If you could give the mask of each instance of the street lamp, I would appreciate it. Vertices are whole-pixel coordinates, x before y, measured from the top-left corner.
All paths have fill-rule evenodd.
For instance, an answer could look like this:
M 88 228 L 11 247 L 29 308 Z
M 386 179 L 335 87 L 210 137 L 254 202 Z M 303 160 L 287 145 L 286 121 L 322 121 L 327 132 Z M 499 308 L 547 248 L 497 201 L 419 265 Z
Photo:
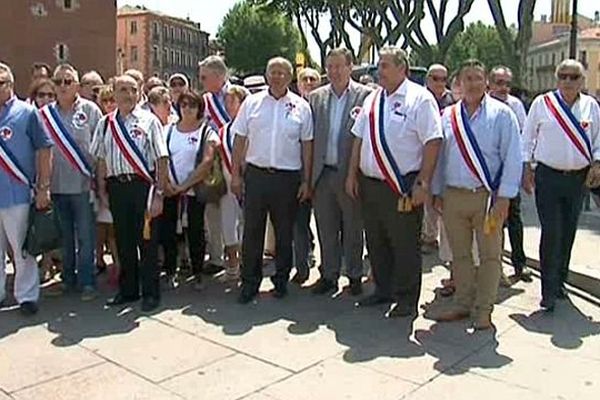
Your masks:
M 570 36 L 569 55 L 571 59 L 577 59 L 577 16 L 578 0 L 573 0 L 572 6 L 571 27 Z

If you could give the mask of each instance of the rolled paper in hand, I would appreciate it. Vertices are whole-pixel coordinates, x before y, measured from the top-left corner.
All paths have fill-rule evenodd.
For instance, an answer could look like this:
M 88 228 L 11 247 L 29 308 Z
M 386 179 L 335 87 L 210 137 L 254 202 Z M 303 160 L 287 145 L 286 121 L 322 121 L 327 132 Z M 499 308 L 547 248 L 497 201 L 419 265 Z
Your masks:
M 487 214 L 484 221 L 484 234 L 488 235 L 489 234 L 496 230 L 497 226 L 497 222 L 495 217 L 491 214 Z
M 402 196 L 398 201 L 398 211 L 401 212 L 411 212 L 413 208 L 412 201 L 410 197 L 408 196 Z
M 144 240 L 150 240 L 151 238 L 151 227 L 150 222 L 151 224 L 151 218 L 150 214 L 146 211 L 144 218 L 143 237 Z

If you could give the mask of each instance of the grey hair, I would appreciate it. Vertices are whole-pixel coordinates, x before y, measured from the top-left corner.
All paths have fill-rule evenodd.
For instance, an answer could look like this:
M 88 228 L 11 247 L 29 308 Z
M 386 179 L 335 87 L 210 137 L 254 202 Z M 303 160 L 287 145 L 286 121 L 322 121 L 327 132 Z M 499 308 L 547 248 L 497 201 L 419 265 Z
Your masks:
M 303 68 L 298 74 L 298 80 L 301 81 L 305 76 L 309 76 L 311 75 L 316 78 L 316 79 L 320 84 L 321 80 L 321 77 L 319 73 L 316 69 L 310 68 Z
M 77 70 L 71 64 L 63 63 L 64 64 L 60 64 L 54 69 L 53 76 L 56 76 L 59 72 L 63 71 L 67 71 L 72 73 L 74 76 L 76 82 L 79 82 L 79 75 Z
M 7 64 L 3 63 L 0 62 L 0 72 L 3 72 L 7 74 L 8 76 L 9 81 L 14 84 L 14 75 L 11 69 Z
M 447 69 L 444 65 L 436 63 L 429 66 L 428 71 L 427 69 L 426 77 L 430 77 L 431 76 L 433 72 L 440 71 L 442 71 L 446 73 L 447 75 L 448 71 Z
M 198 64 L 200 68 L 206 68 L 211 70 L 215 72 L 220 76 L 225 77 L 228 75 L 228 70 L 226 65 L 222 57 L 213 55 L 207 57 Z
M 555 76 L 558 80 L 558 75 L 562 70 L 567 69 L 573 68 L 578 70 L 581 75 L 584 76 L 585 70 L 585 69 L 582 63 L 574 59 L 566 59 L 559 63 L 555 71 Z
M 490 70 L 489 75 L 490 78 L 494 76 L 494 75 L 503 71 L 510 75 L 512 77 L 513 75 L 512 70 L 508 67 L 504 65 L 497 65 L 499 66 L 495 66 Z
M 293 75 L 293 67 L 291 62 L 285 58 L 283 57 L 274 57 L 269 60 L 267 64 L 266 71 L 267 75 L 268 75 L 271 69 L 275 66 L 279 66 L 283 67 L 288 71 L 290 75 Z
M 407 71 L 409 67 L 409 62 L 407 53 L 399 47 L 395 46 L 385 46 L 380 49 L 379 53 L 379 57 L 386 56 L 391 56 L 394 62 L 398 66 L 405 66 Z
M 87 78 L 91 80 L 93 80 L 101 82 L 100 84 L 103 84 L 104 82 L 102 77 L 97 71 L 93 70 L 91 70 L 82 75 L 81 80 L 83 81 Z
M 157 105 L 166 103 L 171 100 L 169 89 L 162 86 L 158 86 L 151 89 L 148 94 L 148 102 L 153 105 Z

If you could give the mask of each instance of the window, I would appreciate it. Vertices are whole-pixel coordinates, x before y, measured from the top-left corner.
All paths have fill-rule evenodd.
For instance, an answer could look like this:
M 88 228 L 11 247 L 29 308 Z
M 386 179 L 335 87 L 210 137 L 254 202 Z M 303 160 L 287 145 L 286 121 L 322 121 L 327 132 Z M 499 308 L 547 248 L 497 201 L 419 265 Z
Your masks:
M 587 67 L 587 51 L 583 50 L 579 52 L 579 60 L 583 65 L 586 69 Z
M 130 58 L 132 62 L 137 62 L 138 60 L 138 50 L 137 46 L 131 46 L 130 51 Z
M 60 43 L 56 45 L 55 50 L 55 56 L 56 60 L 60 63 L 68 61 L 69 55 L 69 50 L 67 45 L 63 43 Z
M 73 8 L 72 0 L 63 0 L 63 7 L 65 10 L 69 10 Z
M 163 40 L 167 41 L 166 40 L 168 39 L 168 35 L 169 31 L 168 27 L 165 25 L 163 28 Z
M 176 63 L 175 52 L 175 50 L 171 50 L 170 52 L 171 56 L 171 63 L 174 64 Z
M 170 28 L 171 32 L 171 39 L 174 40 L 175 40 L 175 28 L 173 27 Z
M 166 46 L 163 50 L 163 63 L 165 64 L 169 63 L 168 62 L 169 51 L 167 47 Z
M 158 46 L 153 46 L 153 64 L 154 66 L 158 66 L 160 63 L 160 55 Z
M 553 51 L 552 56 L 552 64 L 553 66 L 556 65 L 556 55 Z
M 137 33 L 137 21 L 131 21 L 130 24 L 130 34 L 134 35 L 135 34 Z
M 158 40 L 160 37 L 160 26 L 158 22 L 154 22 L 153 25 L 153 36 L 155 40 Z

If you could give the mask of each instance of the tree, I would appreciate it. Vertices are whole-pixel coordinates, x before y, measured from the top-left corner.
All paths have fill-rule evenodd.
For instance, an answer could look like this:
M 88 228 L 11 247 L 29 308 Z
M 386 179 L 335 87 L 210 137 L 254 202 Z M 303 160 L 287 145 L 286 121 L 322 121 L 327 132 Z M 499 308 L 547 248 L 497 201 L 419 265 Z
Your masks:
M 458 34 L 455 40 L 449 48 L 445 64 L 448 68 L 450 72 L 457 70 L 461 63 L 470 58 L 477 58 L 490 68 L 500 64 L 507 65 L 509 61 L 509 56 L 503 48 L 501 39 L 498 30 L 493 26 L 486 25 L 480 22 L 470 24 L 464 31 Z
M 282 56 L 294 62 L 296 53 L 301 50 L 301 40 L 298 30 L 284 14 L 275 10 L 255 5 L 245 1 L 235 5 L 227 14 L 218 30 L 217 39 L 223 47 L 228 64 L 237 74 L 263 73 L 268 60 L 275 56 Z
M 513 36 L 511 28 L 507 26 L 500 0 L 487 0 L 501 39 L 502 45 L 505 51 L 509 56 L 508 64 L 513 71 L 513 79 L 516 85 L 526 81 L 526 61 L 528 50 L 532 35 L 533 11 L 537 0 L 520 0 L 518 7 L 518 19 L 517 34 Z

